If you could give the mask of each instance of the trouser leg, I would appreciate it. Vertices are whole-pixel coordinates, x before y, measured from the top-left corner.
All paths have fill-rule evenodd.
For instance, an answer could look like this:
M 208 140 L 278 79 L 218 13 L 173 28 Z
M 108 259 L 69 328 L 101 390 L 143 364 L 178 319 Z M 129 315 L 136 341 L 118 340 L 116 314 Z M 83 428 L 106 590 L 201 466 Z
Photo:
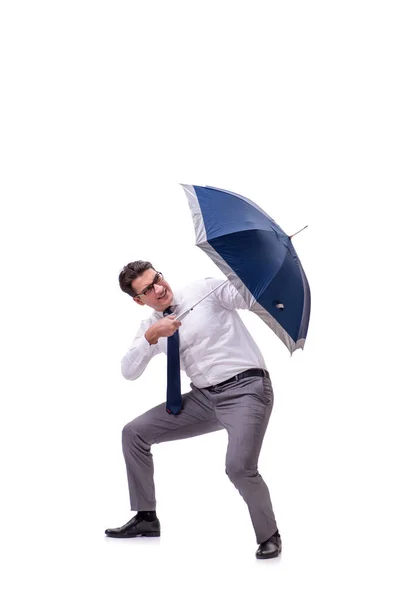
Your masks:
M 220 396 L 216 395 L 216 415 L 221 424 L 227 429 L 229 439 L 226 457 L 226 473 L 243 498 L 247 505 L 256 535 L 257 542 L 261 543 L 266 540 L 277 530 L 277 526 L 271 502 L 269 490 L 258 470 L 258 460 L 264 436 L 269 420 L 273 405 L 273 392 L 270 380 L 266 378 L 255 377 L 244 379 L 237 383 L 234 388 L 224 390 Z
M 145 511 L 155 510 L 156 506 L 153 459 L 151 448 L 152 444 L 192 437 L 222 429 L 222 425 L 217 421 L 212 404 L 200 390 L 194 387 L 192 391 L 182 395 L 182 411 L 177 415 L 167 414 L 164 403 L 156 406 L 124 426 L 122 434 L 122 444 L 127 472 L 130 500 L 132 510 Z

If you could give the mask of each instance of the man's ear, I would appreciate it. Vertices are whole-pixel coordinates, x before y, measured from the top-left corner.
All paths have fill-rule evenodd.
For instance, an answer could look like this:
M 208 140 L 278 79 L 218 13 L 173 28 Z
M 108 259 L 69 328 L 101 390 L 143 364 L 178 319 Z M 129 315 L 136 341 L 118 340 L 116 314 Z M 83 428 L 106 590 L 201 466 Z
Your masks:
M 139 298 L 133 297 L 135 298 L 131 298 L 135 301 L 134 302 L 142 306 L 144 305 L 144 302 Z

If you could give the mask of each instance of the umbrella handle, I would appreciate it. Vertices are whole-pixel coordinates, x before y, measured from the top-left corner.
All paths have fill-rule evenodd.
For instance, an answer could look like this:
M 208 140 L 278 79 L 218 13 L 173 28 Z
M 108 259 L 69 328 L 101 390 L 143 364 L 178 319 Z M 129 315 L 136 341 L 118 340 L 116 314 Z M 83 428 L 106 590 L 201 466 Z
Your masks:
M 177 316 L 175 320 L 181 321 L 194 309 L 192 308 L 189 309 Z

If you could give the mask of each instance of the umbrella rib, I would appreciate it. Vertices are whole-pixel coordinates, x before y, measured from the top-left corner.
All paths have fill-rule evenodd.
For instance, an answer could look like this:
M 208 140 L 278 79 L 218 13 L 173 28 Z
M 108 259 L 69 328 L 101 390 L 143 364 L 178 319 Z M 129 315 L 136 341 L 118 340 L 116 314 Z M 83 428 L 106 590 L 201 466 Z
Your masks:
M 248 232 L 252 231 L 253 233 L 258 231 L 268 233 L 274 233 L 278 237 L 282 234 L 271 226 L 269 230 L 258 227 L 247 228 L 239 229 L 236 226 L 235 229 L 230 232 L 227 232 L 222 235 L 218 234 L 213 237 L 209 237 L 208 232 L 206 241 L 212 241 L 210 240 L 220 239 L 226 236 L 231 236 L 239 233 Z M 284 231 L 283 233 L 286 238 L 290 239 L 288 235 Z

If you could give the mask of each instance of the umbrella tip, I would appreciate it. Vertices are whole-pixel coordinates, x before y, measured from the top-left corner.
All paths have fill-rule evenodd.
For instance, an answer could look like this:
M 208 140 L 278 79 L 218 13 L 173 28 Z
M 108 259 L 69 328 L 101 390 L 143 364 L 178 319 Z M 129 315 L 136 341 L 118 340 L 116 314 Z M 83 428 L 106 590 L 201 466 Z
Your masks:
M 289 239 L 291 239 L 296 235 L 308 227 L 308 225 L 307 225 L 300 230 L 290 236 L 289 235 Z

